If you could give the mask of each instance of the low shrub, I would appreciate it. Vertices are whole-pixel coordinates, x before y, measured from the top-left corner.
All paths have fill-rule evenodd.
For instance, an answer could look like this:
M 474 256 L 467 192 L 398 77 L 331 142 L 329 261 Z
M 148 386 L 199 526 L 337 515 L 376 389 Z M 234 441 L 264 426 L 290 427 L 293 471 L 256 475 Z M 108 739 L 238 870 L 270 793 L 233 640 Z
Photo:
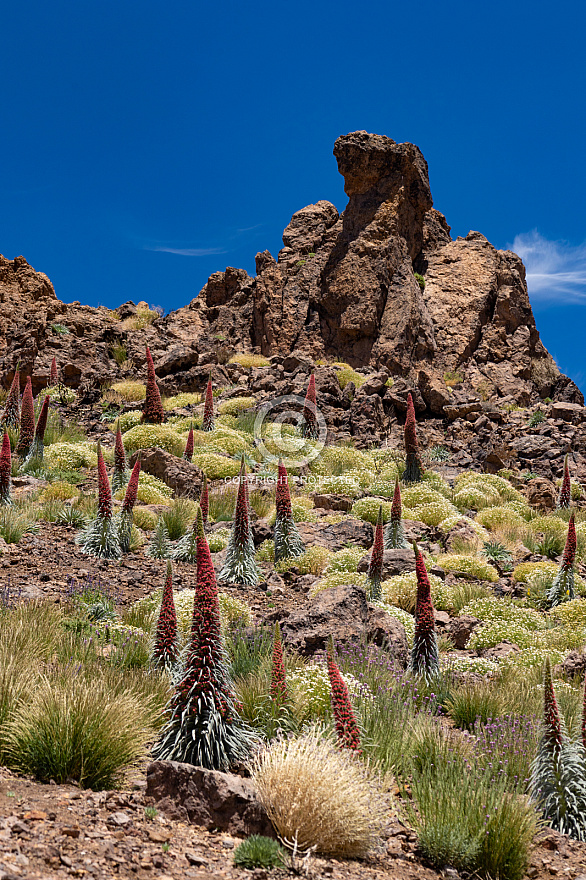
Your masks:
M 127 452 L 132 452 L 150 447 L 158 447 L 178 457 L 182 457 L 185 445 L 185 439 L 170 427 L 163 425 L 155 425 L 139 424 L 123 433 L 123 443 Z
M 48 501 L 53 499 L 62 501 L 78 497 L 79 491 L 76 487 L 65 481 L 55 481 L 48 486 L 42 493 L 43 500 Z
M 216 480 L 234 477 L 238 475 L 240 467 L 239 461 L 211 452 L 200 451 L 197 447 L 194 451 L 193 462 L 204 471 L 208 480 Z
M 383 515 L 383 523 L 385 523 L 390 519 L 391 507 L 391 502 L 387 501 L 383 501 L 379 498 L 367 497 L 358 500 L 354 503 L 351 511 L 351 515 L 357 518 L 375 525 L 378 518 L 379 509 L 382 505 Z
M 111 389 L 117 393 L 125 402 L 129 403 L 143 401 L 146 395 L 146 386 L 142 383 L 136 381 L 127 380 L 112 384 Z
M 191 406 L 195 406 L 201 403 L 202 397 L 201 393 L 197 392 L 183 392 L 168 398 L 164 398 L 162 401 L 163 408 L 166 412 L 170 412 L 176 409 L 183 408 Z
M 499 577 L 498 573 L 493 566 L 477 557 L 454 554 L 449 554 L 437 557 L 437 564 L 446 571 L 459 572 L 485 581 L 496 582 Z
M 157 516 L 145 507 L 135 506 L 133 510 L 133 520 L 135 525 L 144 531 L 150 531 L 154 529 L 157 521 Z
M 277 840 L 261 835 L 252 835 L 236 847 L 233 858 L 233 862 L 237 867 L 249 869 L 260 868 L 285 867 L 286 859 L 286 852 Z
M 227 415 L 238 416 L 240 413 L 245 411 L 254 407 L 256 402 L 254 397 L 246 396 L 242 396 L 223 401 L 219 405 L 218 410 L 220 415 Z
M 281 839 L 292 846 L 294 841 L 301 852 L 313 846 L 322 854 L 337 857 L 358 857 L 366 855 L 377 842 L 386 819 L 384 802 L 374 779 L 360 759 L 315 732 L 310 732 L 296 738 L 274 741 L 258 755 L 252 769 L 253 782 L 261 802 Z
M 256 354 L 246 353 L 236 353 L 230 357 L 228 363 L 233 364 L 237 364 L 245 368 L 269 366 L 270 364 L 270 360 L 264 356 Z
M 52 469 L 71 470 L 77 470 L 81 468 L 92 468 L 97 467 L 97 452 L 94 444 L 84 442 L 72 443 L 64 442 L 53 444 L 45 448 L 44 453 L 44 462 L 47 467 Z

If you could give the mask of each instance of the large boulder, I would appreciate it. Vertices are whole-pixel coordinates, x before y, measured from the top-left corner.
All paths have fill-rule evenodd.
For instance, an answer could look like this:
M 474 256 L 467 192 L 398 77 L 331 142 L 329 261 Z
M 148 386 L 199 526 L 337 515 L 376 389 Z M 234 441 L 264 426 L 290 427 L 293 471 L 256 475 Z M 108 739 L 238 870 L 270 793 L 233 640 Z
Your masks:
M 367 639 L 378 644 L 387 644 L 391 654 L 399 662 L 404 663 L 407 655 L 407 645 L 405 631 L 402 624 L 379 609 L 367 603 L 365 590 L 361 586 L 350 584 L 323 590 L 297 610 L 291 613 L 282 623 L 282 636 L 285 643 L 302 655 L 307 657 L 325 649 L 329 636 L 333 635 L 338 643 L 358 642 Z
M 199 497 L 203 482 L 203 471 L 194 464 L 179 458 L 168 452 L 158 447 L 149 447 L 133 454 L 129 460 L 132 467 L 140 453 L 141 459 L 141 469 L 145 472 L 160 479 L 168 486 L 174 490 L 177 497 L 183 496 L 193 498 Z
M 154 761 L 147 768 L 145 794 L 160 812 L 173 819 L 203 826 L 209 830 L 217 830 L 240 836 L 259 834 L 274 837 L 274 832 L 266 813 L 258 801 L 251 780 L 246 778 L 173 761 Z

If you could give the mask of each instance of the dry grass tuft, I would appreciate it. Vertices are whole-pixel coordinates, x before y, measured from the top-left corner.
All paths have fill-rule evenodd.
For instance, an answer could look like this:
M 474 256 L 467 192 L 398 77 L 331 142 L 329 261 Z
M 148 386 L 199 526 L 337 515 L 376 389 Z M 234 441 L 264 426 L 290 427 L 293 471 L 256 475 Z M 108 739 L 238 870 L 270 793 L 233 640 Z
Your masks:
M 359 758 L 326 739 L 321 738 L 315 730 L 297 738 L 274 741 L 258 755 L 252 771 L 253 780 L 260 800 L 282 841 L 290 843 L 295 840 L 302 851 L 314 846 L 318 852 L 337 857 L 363 857 L 377 842 L 386 818 L 386 807 L 375 779 Z

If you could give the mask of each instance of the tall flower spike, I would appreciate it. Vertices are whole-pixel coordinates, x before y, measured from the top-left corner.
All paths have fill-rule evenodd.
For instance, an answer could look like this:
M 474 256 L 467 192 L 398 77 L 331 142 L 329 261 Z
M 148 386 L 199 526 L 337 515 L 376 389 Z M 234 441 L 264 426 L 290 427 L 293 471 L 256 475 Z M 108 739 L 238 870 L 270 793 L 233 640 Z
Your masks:
M 390 519 L 385 529 L 384 543 L 385 549 L 404 549 L 410 546 L 405 538 L 402 520 L 402 504 L 399 480 L 396 476 L 395 486 L 391 510 Z
M 204 408 L 202 428 L 203 431 L 210 432 L 214 430 L 214 412 L 213 391 L 211 377 L 210 375 L 206 388 Z
M 562 483 L 559 496 L 558 503 L 558 508 L 569 508 L 571 504 L 571 482 L 568 461 L 568 454 L 566 454 L 564 461 L 564 466 Z
M 302 430 L 303 436 L 309 439 L 318 439 L 319 435 L 319 427 L 317 417 L 316 395 L 315 380 L 315 376 L 312 372 L 308 385 L 303 412 L 303 425 Z
M 575 517 L 572 513 L 568 525 L 568 529 L 564 552 L 561 564 L 552 584 L 547 593 L 547 598 L 550 609 L 575 597 L 574 588 L 575 577 L 574 572 L 574 567 L 577 544 L 575 526 Z
M 148 345 L 146 349 L 147 375 L 147 379 L 145 403 L 142 413 L 142 422 L 150 424 L 161 424 L 164 420 L 165 416 L 157 383 L 153 360 Z
M 112 492 L 116 492 L 127 484 L 129 478 L 129 474 L 125 450 L 119 425 L 117 421 L 116 428 L 116 432 L 114 454 L 114 468 L 112 476 Z
M 193 426 L 191 426 L 189 432 L 183 457 L 185 461 L 191 462 L 193 457 L 194 445 L 194 433 Z
M 27 457 L 25 461 L 25 465 L 30 462 L 34 461 L 41 463 L 44 457 L 44 437 L 47 424 L 50 399 L 48 395 L 44 395 L 40 413 L 37 421 L 34 435 Z
M 286 675 L 283 657 L 281 634 L 279 622 L 276 622 L 274 629 L 272 663 L 270 693 L 272 701 L 280 705 L 287 703 L 288 697 L 288 693 L 286 681 Z
M 532 764 L 529 791 L 548 824 L 556 830 L 578 840 L 586 840 L 586 756 L 580 742 L 574 742 L 568 737 L 556 701 L 549 658 L 546 658 L 544 672 L 544 711 L 537 754 Z
M 18 428 L 20 424 L 20 376 L 19 365 L 17 365 L 11 386 L 7 396 L 3 413 L 0 422 L 5 427 Z
M 274 536 L 274 556 L 275 562 L 285 558 L 294 558 L 300 556 L 306 549 L 293 517 L 287 471 L 280 458 L 278 464 L 278 474 L 276 490 L 276 516 Z
M 203 520 L 198 509 L 195 529 L 198 546 L 197 561 L 197 577 L 191 638 L 184 665 L 168 707 L 169 718 L 153 750 L 154 758 L 160 760 L 174 760 L 210 769 L 225 770 L 246 760 L 256 738 L 237 715 L 234 689 L 228 672 L 221 632 L 217 584 L 208 544 L 203 532 Z
M 403 477 L 405 482 L 420 482 L 422 473 L 424 469 L 421 460 L 416 432 L 416 423 L 415 410 L 411 393 L 409 393 L 407 400 L 407 414 L 404 429 L 404 437 L 406 460 L 406 465 Z
M 238 491 L 235 510 L 233 526 L 224 565 L 219 577 L 223 581 L 250 586 L 256 586 L 260 579 L 260 571 L 255 559 L 255 549 L 249 519 L 249 511 L 248 496 L 244 457 L 242 456 Z
M 382 577 L 384 546 L 383 523 L 383 512 L 382 505 L 380 505 L 375 532 L 374 541 L 372 549 L 368 572 L 368 597 L 370 601 L 377 602 L 381 600 L 382 596 L 381 585 Z
M 117 519 L 118 538 L 121 550 L 124 554 L 130 552 L 130 548 L 133 520 L 133 509 L 136 503 L 139 484 L 139 478 L 141 466 L 140 456 L 139 454 L 133 468 L 119 515 Z
M 353 710 L 347 686 L 342 676 L 334 656 L 333 640 L 330 635 L 327 647 L 327 665 L 330 682 L 332 707 L 338 737 L 341 746 L 361 753 L 360 733 Z
M 10 439 L 8 433 L 5 428 L 4 433 L 2 446 L 0 454 L 0 505 L 5 506 L 11 504 L 11 452 Z
M 417 591 L 415 630 L 414 640 L 408 667 L 409 671 L 429 683 L 439 674 L 439 655 L 436 632 L 434 610 L 431 598 L 430 584 L 423 558 L 416 544 L 413 544 L 416 561 Z
M 16 452 L 21 458 L 25 458 L 28 454 L 32 445 L 35 433 L 35 424 L 34 405 L 32 391 L 32 383 L 30 375 L 28 376 L 24 393 L 22 399 L 19 439 Z
M 118 536 L 118 530 L 112 516 L 112 501 L 111 490 L 107 472 L 103 457 L 100 443 L 98 441 L 98 505 L 96 517 L 83 529 L 76 535 L 76 542 L 81 548 L 83 552 L 96 557 L 118 559 L 121 555 L 121 549 Z
M 204 525 L 208 521 L 209 507 L 209 494 L 207 478 L 204 472 L 202 486 L 199 503 L 200 505 L 203 521 Z
M 172 564 L 168 560 L 166 578 L 155 634 L 151 657 L 151 663 L 155 668 L 170 671 L 175 667 L 179 657 L 178 625 L 173 592 L 173 585 Z
M 49 386 L 54 386 L 58 384 L 59 380 L 57 363 L 56 361 L 56 357 L 53 357 L 51 364 L 50 371 Z
M 173 555 L 173 550 L 167 528 L 165 522 L 162 517 L 159 517 L 154 531 L 152 535 L 151 540 L 145 549 L 145 554 L 151 558 L 171 558 Z

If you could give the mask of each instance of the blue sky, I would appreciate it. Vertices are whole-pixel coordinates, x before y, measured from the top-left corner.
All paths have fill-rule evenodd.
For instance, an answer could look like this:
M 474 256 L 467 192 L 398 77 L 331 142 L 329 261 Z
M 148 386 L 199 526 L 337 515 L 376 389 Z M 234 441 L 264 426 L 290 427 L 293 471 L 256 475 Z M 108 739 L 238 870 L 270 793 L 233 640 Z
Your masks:
M 586 372 L 581 359 L 586 311 L 586 183 L 582 167 L 586 129 L 583 107 L 585 78 L 582 43 L 586 13 L 578 1 L 553 6 L 533 2 L 454 3 L 331 2 L 299 0 L 294 4 L 224 2 L 208 3 L 105 0 L 99 4 L 22 0 L 3 9 L 3 46 L 0 55 L 3 125 L 0 143 L 0 252 L 10 258 L 23 254 L 34 267 L 49 274 L 61 299 L 113 306 L 143 299 L 169 310 L 185 304 L 198 293 L 210 273 L 232 264 L 254 272 L 254 254 L 266 248 L 276 255 L 284 227 L 297 209 L 325 197 L 342 210 L 347 200 L 331 149 L 337 136 L 360 128 L 418 144 L 428 161 L 435 206 L 446 215 L 454 236 L 480 229 L 497 247 L 515 246 L 527 261 L 532 299 L 542 337 L 563 370 L 586 386 Z

